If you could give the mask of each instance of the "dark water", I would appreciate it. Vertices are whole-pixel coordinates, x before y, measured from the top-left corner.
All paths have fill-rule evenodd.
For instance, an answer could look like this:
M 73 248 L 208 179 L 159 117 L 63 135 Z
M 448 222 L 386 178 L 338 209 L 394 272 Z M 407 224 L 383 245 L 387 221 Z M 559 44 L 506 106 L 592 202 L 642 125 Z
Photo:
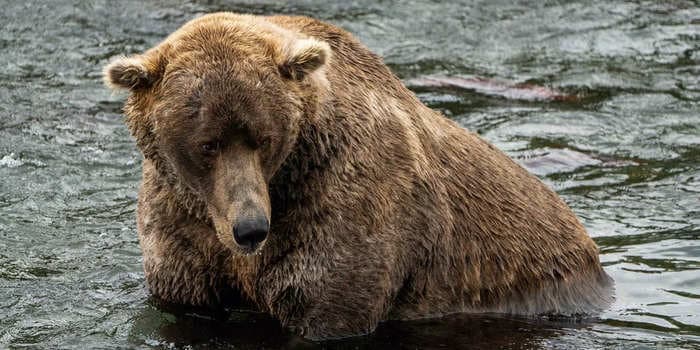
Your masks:
M 688 1 L 550 1 L 379 2 L 294 3 L 194 1 L 190 2 L 110 1 L 61 2 L 0 1 L 0 347 L 59 348 L 239 348 L 316 346 L 283 332 L 272 319 L 248 311 L 222 315 L 157 306 L 148 297 L 142 272 L 134 218 L 141 159 L 119 115 L 123 96 L 114 96 L 100 85 L 100 67 L 115 54 L 141 52 L 199 13 L 223 10 L 258 13 L 289 13 L 311 15 L 347 28 L 383 57 L 403 80 L 430 75 L 492 78 L 543 85 L 579 96 L 578 101 L 556 102 L 511 100 L 467 90 L 415 88 L 423 101 L 495 143 L 551 185 L 576 212 L 600 246 L 606 270 L 617 282 L 617 302 L 597 320 L 578 324 L 460 315 L 438 320 L 385 323 L 371 336 L 323 344 L 328 347 L 483 348 L 700 348 L 700 3 Z

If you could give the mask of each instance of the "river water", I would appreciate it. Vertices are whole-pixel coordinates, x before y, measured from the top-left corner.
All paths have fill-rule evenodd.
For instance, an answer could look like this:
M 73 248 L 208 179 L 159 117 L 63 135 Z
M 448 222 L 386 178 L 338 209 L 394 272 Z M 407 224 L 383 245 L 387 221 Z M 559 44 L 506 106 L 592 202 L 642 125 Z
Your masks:
M 100 68 L 116 54 L 142 52 L 191 18 L 203 13 L 224 10 L 262 14 L 304 14 L 327 20 L 354 33 L 406 81 L 426 76 L 475 77 L 545 86 L 577 97 L 563 101 L 529 100 L 482 93 L 469 88 L 413 87 L 422 101 L 490 140 L 553 187 L 578 215 L 600 247 L 605 270 L 616 280 L 616 303 L 598 319 L 583 323 L 537 321 L 496 317 L 457 315 L 436 320 L 383 323 L 373 335 L 321 344 L 329 347 L 480 348 L 700 348 L 700 4 L 696 1 L 466 1 L 445 3 L 433 1 L 354 1 L 279 3 L 271 1 L 239 2 L 203 1 L 0 1 L 0 348 L 270 348 L 319 346 L 290 335 L 264 315 L 243 311 L 219 314 L 156 305 L 145 288 L 134 218 L 141 158 L 123 123 L 120 110 L 124 95 L 113 95 L 102 86 Z

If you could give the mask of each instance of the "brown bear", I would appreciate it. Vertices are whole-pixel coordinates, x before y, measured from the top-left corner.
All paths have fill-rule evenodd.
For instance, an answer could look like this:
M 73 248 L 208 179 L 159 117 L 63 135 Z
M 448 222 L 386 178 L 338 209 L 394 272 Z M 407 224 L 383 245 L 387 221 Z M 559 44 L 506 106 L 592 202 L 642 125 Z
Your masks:
M 260 16 L 218 13 L 195 18 L 144 54 L 118 59 L 104 68 L 108 86 L 130 90 L 125 107 L 126 122 L 144 156 L 137 225 L 147 283 L 152 294 L 168 302 L 220 306 L 235 292 L 308 339 L 323 339 L 371 333 L 381 320 L 429 317 L 458 312 L 534 315 L 547 314 L 572 315 L 599 311 L 611 300 L 611 281 L 600 265 L 597 248 L 573 213 L 553 191 L 489 143 L 422 104 L 378 58 L 343 29 L 307 17 Z

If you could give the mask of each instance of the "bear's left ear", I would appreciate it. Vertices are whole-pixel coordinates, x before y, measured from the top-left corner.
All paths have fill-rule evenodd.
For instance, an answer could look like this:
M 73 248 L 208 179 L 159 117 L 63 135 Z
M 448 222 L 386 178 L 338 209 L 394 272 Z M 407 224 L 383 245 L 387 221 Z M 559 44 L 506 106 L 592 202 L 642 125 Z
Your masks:
M 289 47 L 279 66 L 279 70 L 283 77 L 290 79 L 299 81 L 309 74 L 315 71 L 325 64 L 331 55 L 331 49 L 327 43 L 314 39 L 300 39 Z

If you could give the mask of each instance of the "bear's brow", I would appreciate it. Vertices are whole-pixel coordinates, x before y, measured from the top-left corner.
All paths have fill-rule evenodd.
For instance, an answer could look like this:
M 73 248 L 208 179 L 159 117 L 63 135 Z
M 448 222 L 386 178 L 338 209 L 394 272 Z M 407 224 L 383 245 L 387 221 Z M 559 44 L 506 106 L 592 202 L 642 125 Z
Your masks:
M 184 112 L 188 119 L 193 119 L 202 117 L 202 106 L 201 99 L 197 95 L 200 93 L 196 92 L 191 95 L 185 101 L 184 107 L 185 111 Z

